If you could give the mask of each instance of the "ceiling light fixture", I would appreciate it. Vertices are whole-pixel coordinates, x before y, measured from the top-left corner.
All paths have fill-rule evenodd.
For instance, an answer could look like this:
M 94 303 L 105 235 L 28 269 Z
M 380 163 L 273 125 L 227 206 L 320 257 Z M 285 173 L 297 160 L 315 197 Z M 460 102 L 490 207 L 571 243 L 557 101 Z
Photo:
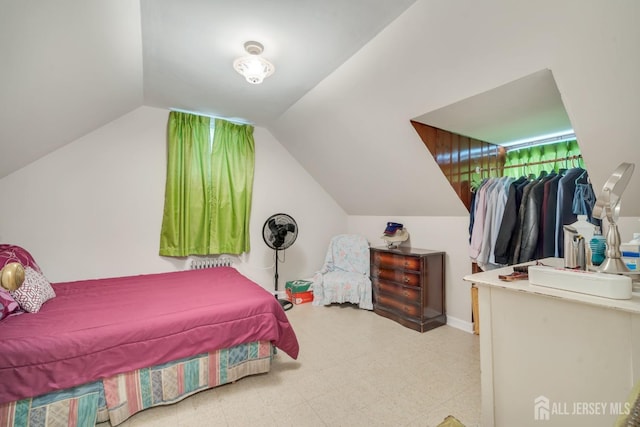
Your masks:
M 260 84 L 264 79 L 272 74 L 275 69 L 274 65 L 259 55 L 263 52 L 264 48 L 261 43 L 254 41 L 248 41 L 244 43 L 244 48 L 249 55 L 236 59 L 233 64 L 234 69 L 239 73 L 244 76 L 247 81 L 252 84 Z

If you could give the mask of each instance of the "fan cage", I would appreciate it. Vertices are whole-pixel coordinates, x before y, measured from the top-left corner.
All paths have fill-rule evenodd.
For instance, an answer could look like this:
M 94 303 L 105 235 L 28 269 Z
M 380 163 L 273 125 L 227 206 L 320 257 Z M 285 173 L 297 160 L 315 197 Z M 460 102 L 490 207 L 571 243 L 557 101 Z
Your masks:
M 290 215 L 282 213 L 272 215 L 266 220 L 263 229 L 263 238 L 265 242 L 271 249 L 278 250 L 283 250 L 289 248 L 296 240 L 298 232 L 298 227 L 296 222 Z

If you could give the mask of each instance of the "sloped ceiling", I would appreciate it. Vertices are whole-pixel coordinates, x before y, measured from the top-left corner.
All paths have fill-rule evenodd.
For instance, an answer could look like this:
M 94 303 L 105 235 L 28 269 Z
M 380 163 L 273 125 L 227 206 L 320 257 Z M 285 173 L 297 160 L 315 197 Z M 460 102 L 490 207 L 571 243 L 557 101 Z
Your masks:
M 495 144 L 501 145 L 520 140 L 552 134 L 572 133 L 572 125 L 564 106 L 551 71 L 542 70 L 525 77 L 422 115 L 413 119 L 419 122 L 455 133 Z
M 159 107 L 184 109 L 223 117 L 242 118 L 260 126 L 268 126 L 288 108 L 345 61 L 411 5 L 416 0 L 280 0 L 274 1 L 252 0 L 182 0 L 141 0 L 145 104 Z M 243 45 L 247 40 L 254 40 L 264 44 L 263 56 L 275 65 L 276 71 L 260 85 L 249 85 L 232 67 L 233 60 L 246 54 Z
M 92 1 L 62 0 L 53 2 L 33 0 L 18 1 L 0 0 L 0 178 L 10 173 L 138 107 L 143 104 L 142 77 L 142 54 L 139 4 L 134 1 Z
M 2 88 L 0 102 L 0 178 L 7 174 L 142 105 L 179 109 L 230 118 L 238 118 L 265 127 L 352 55 L 416 0 L 323 0 L 264 0 L 100 0 L 22 1 L 0 0 L 0 84 Z M 243 42 L 256 39 L 265 46 L 264 56 L 276 64 L 276 73 L 259 86 L 248 85 L 232 68 L 233 59 L 244 55 Z
M 565 110 L 578 137 L 594 186 L 598 189 L 621 161 L 639 162 L 637 114 L 640 109 L 640 25 L 640 2 L 629 0 L 614 2 L 492 0 L 485 2 L 422 0 L 273 0 L 183 0 L 107 0 L 87 1 L 0 0 L 0 92 L 0 178 L 143 104 L 246 120 L 268 129 L 350 215 L 466 215 L 466 211 L 413 130 L 409 121 L 543 70 L 552 70 Z M 248 85 L 231 67 L 233 59 L 243 54 L 242 43 L 253 38 L 265 44 L 264 55 L 276 65 L 276 73 L 259 86 Z M 622 215 L 640 215 L 640 199 L 632 198 L 623 204 Z M 639 194 L 638 172 L 626 192 Z

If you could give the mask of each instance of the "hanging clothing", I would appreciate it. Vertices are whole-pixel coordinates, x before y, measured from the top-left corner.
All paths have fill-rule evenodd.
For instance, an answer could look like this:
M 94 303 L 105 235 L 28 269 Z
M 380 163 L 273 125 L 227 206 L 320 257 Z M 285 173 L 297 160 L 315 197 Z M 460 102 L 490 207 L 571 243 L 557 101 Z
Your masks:
M 581 168 L 573 168 L 568 170 L 564 176 L 558 181 L 558 188 L 556 214 L 555 237 L 556 244 L 555 247 L 555 256 L 561 258 L 564 256 L 564 234 L 563 225 L 573 224 L 577 219 L 577 215 L 573 213 L 573 198 L 575 193 L 576 181 L 585 175 L 585 170 Z
M 566 169 L 561 169 L 559 173 L 545 183 L 545 202 L 543 202 L 544 218 L 543 216 L 542 247 L 542 252 L 540 258 L 555 257 L 556 240 L 555 236 L 556 224 L 557 194 L 559 181 L 566 172 Z
M 476 193 L 476 201 L 474 213 L 474 222 L 469 249 L 469 255 L 471 259 L 475 260 L 479 254 L 481 249 L 482 243 L 484 224 L 484 220 L 487 206 L 486 203 L 486 193 L 487 189 L 494 181 L 490 179 L 481 184 Z
M 518 212 L 522 196 L 522 190 L 521 185 L 526 182 L 526 178 L 520 177 L 509 185 L 506 204 L 504 210 L 503 217 L 496 241 L 494 252 L 494 259 L 496 264 L 505 265 L 509 263 L 513 249 L 510 244 L 512 236 L 517 225 Z
M 469 243 L 471 243 L 471 236 L 474 224 L 475 217 L 475 213 L 476 201 L 477 190 L 472 192 L 469 211 L 470 211 L 469 232 Z
M 545 226 L 548 221 L 547 216 L 548 199 L 549 195 L 550 183 L 557 177 L 557 173 L 555 171 L 551 171 L 544 183 L 543 189 L 542 204 L 540 214 L 539 229 L 538 242 L 537 240 L 535 259 L 539 259 L 543 258 L 542 254 L 543 252 L 545 233 Z
M 510 264 L 515 264 L 519 262 L 520 253 L 522 245 L 522 240 L 523 226 L 525 219 L 526 211 L 529 200 L 528 196 L 530 191 L 537 182 L 538 181 L 530 181 L 524 186 L 523 190 L 522 199 L 518 213 L 518 226 L 512 240 L 514 249 L 512 256 L 510 260 Z
M 536 259 L 539 235 L 542 223 L 541 219 L 542 215 L 542 208 L 544 192 L 544 185 L 555 175 L 546 175 L 535 183 L 531 188 L 528 195 L 528 200 L 524 217 L 524 221 L 522 225 L 522 230 L 521 247 L 518 262 L 522 263 Z
M 501 178 L 490 178 L 483 181 L 473 196 L 469 227 L 470 238 L 469 255 L 482 269 L 490 269 L 496 267 L 526 262 L 547 257 L 563 257 L 563 225 L 573 223 L 577 219 L 576 215 L 587 215 L 589 221 L 594 222 L 592 215 L 595 197 L 586 171 L 581 167 L 555 172 L 555 168 L 565 166 L 569 160 L 581 162 L 579 153 L 559 158 L 554 152 L 546 150 L 538 157 L 529 156 L 526 163 L 514 153 L 511 166 L 528 173 L 535 169 L 538 175 L 520 176 L 516 179 L 505 176 Z M 549 173 L 542 168 L 550 166 Z M 537 154 L 532 151 L 528 154 Z
M 593 189 L 590 183 L 585 183 L 577 182 L 574 194 L 572 209 L 574 214 L 579 215 L 585 215 L 590 218 L 592 217 L 592 212 L 596 199 Z
M 486 190 L 487 207 L 483 229 L 483 236 L 481 248 L 476 260 L 478 264 L 483 270 L 492 269 L 498 267 L 495 262 L 494 251 L 497 238 L 501 224 L 507 199 L 507 189 L 513 180 L 511 177 L 503 177 L 495 180 Z

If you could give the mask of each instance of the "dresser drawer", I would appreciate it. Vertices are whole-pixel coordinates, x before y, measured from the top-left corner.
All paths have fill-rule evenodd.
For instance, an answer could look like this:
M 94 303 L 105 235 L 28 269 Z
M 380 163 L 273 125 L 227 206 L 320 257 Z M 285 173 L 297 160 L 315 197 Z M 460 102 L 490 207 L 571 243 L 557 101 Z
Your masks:
M 419 287 L 421 282 L 419 273 L 412 273 L 401 270 L 395 270 L 383 268 L 379 268 L 374 266 L 372 269 L 372 274 L 373 278 L 381 279 L 395 282 L 400 283 L 411 286 L 415 286 Z
M 421 289 L 418 287 L 411 287 L 403 286 L 390 282 L 380 280 L 375 283 L 376 289 L 379 293 L 383 293 L 398 299 L 402 299 L 408 302 L 412 302 L 420 305 L 421 297 Z
M 417 271 L 421 270 L 420 269 L 421 263 L 421 259 L 417 257 L 399 255 L 388 253 L 375 252 L 373 255 L 373 263 L 382 267 L 393 268 L 399 268 Z
M 405 300 L 400 300 L 388 295 L 378 294 L 376 301 L 376 306 L 383 309 L 393 311 L 406 316 L 419 320 L 421 313 L 421 309 L 418 304 L 406 302 Z

